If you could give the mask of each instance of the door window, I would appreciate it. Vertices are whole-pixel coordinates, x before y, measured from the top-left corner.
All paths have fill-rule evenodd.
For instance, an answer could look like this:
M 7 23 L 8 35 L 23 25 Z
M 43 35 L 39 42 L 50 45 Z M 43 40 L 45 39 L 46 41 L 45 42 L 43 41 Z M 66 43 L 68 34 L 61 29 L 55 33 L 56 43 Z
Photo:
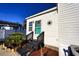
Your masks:
M 35 34 L 40 34 L 41 30 L 41 20 L 37 21 L 35 23 Z

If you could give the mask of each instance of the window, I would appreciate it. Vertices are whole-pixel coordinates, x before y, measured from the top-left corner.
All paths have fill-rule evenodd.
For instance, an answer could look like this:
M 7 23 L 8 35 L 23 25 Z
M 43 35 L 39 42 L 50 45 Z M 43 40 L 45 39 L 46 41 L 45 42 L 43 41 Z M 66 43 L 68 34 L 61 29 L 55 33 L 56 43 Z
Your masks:
M 41 20 L 37 21 L 35 23 L 35 34 L 40 34 L 41 30 Z
M 32 28 L 33 22 L 29 22 L 29 31 L 32 31 Z

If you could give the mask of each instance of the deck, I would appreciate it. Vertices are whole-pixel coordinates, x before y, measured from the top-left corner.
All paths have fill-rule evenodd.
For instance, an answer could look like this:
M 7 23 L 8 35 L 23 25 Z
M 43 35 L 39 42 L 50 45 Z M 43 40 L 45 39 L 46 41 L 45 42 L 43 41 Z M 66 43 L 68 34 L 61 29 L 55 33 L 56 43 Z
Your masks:
M 42 55 L 45 56 L 58 56 L 59 52 L 58 54 L 58 51 L 45 47 L 36 51 L 32 52 L 31 56 L 41 56 L 41 52 L 42 50 Z

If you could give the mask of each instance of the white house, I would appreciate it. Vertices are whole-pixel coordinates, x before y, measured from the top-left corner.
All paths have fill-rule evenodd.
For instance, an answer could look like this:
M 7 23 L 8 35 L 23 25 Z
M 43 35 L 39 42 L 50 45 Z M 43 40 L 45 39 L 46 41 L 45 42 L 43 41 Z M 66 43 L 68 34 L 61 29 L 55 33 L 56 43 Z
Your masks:
M 45 32 L 45 34 L 44 39 L 45 37 L 44 42 L 46 46 L 51 46 L 58 47 L 58 44 L 56 40 L 58 39 L 58 14 L 57 7 L 56 7 L 49 9 L 39 13 L 31 16 L 25 19 L 27 20 L 27 22 L 26 20 L 27 24 L 26 28 L 27 26 L 26 34 L 30 33 L 32 30 L 34 33 L 34 39 L 36 39 L 39 34 L 43 31 Z
M 63 49 L 68 49 L 68 46 L 73 45 L 78 45 L 79 47 L 79 4 L 77 3 L 58 3 L 58 6 L 47 10 L 34 15 L 27 18 L 26 17 L 27 21 L 27 29 L 26 34 L 31 33 L 29 32 L 34 31 L 34 39 L 36 39 L 36 38 L 40 33 L 40 32 L 44 31 L 45 33 L 45 37 L 44 41 L 45 45 L 57 47 L 59 48 L 59 54 L 60 56 L 64 56 L 65 55 Z

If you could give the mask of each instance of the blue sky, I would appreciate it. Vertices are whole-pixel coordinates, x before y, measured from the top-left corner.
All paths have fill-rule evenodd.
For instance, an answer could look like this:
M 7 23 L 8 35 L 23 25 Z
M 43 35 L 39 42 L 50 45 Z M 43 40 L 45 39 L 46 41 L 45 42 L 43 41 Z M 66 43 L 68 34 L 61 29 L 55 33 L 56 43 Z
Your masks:
M 0 3 L 0 20 L 12 22 L 17 22 L 22 24 L 26 17 L 27 17 L 40 12 L 48 9 L 56 6 L 56 3 Z

